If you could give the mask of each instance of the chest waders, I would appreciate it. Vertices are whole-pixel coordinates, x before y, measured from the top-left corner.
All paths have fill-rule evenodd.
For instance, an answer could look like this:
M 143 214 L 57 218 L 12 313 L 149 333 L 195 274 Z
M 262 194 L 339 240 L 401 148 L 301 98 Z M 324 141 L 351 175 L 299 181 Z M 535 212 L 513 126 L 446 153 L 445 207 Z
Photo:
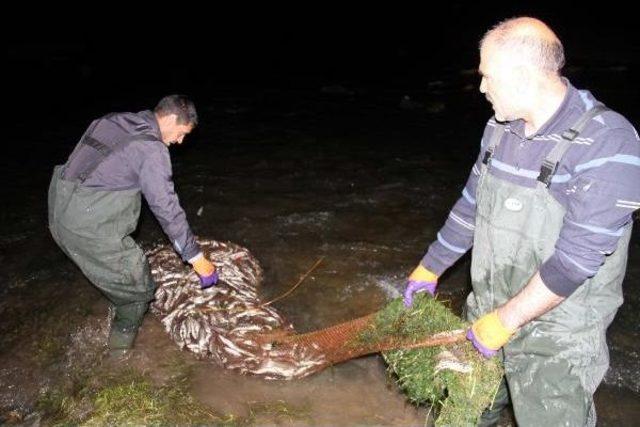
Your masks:
M 148 263 L 142 250 L 129 235 L 135 230 L 139 218 L 141 203 L 140 190 L 107 191 L 92 189 L 81 185 L 106 157 L 134 141 L 150 139 L 143 135 L 129 136 L 111 146 L 92 138 L 90 129 L 82 139 L 79 149 L 96 151 L 76 176 L 63 178 L 66 165 L 60 165 L 55 167 L 49 190 L 49 225 L 52 236 L 59 246 L 78 266 L 84 274 L 111 302 L 115 312 L 109 338 L 109 349 L 114 350 L 131 348 L 137 332 L 149 303 L 153 298 L 155 285 L 152 280 Z
M 608 369 L 609 359 L 605 333 L 623 300 L 622 289 L 632 223 L 625 228 L 615 252 L 608 257 L 595 276 L 588 280 L 558 306 L 521 328 L 500 353 L 504 359 L 507 388 L 503 382 L 492 408 L 484 413 L 480 425 L 491 425 L 497 422 L 500 410 L 507 404 L 510 394 L 516 419 L 519 426 L 595 426 L 595 411 L 593 395 Z M 548 188 L 559 161 L 589 120 L 608 109 L 600 105 L 586 112 L 571 129 L 565 132 L 544 161 L 535 188 L 527 188 L 502 180 L 489 173 L 491 158 L 504 133 L 504 126 L 498 124 L 484 157 L 476 195 L 477 207 L 471 274 L 473 291 L 467 299 L 467 317 L 474 320 L 502 305 L 518 293 L 552 254 L 562 226 L 565 210 L 551 195 Z

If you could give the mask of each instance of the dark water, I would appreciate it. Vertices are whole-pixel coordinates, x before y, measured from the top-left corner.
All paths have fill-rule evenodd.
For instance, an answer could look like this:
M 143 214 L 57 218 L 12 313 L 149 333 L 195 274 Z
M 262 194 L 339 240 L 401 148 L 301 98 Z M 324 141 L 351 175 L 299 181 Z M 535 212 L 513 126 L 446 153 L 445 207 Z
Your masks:
M 267 274 L 262 296 L 267 300 L 286 291 L 320 256 L 325 259 L 294 294 L 275 305 L 302 332 L 371 313 L 396 294 L 436 233 L 462 189 L 478 148 L 481 132 L 490 110 L 476 90 L 477 79 L 470 70 L 454 70 L 417 91 L 375 90 L 356 87 L 292 91 L 264 90 L 242 95 L 219 93 L 200 101 L 202 125 L 183 147 L 172 148 L 175 182 L 179 197 L 196 234 L 208 238 L 233 241 L 249 248 L 261 262 Z M 44 369 L 37 359 L 83 325 L 97 329 L 106 316 L 106 303 L 49 239 L 46 223 L 46 188 L 53 165 L 64 160 L 89 118 L 80 112 L 69 120 L 49 121 L 35 128 L 29 123 L 17 123 L 14 142 L 21 150 L 2 159 L 3 175 L 0 247 L 0 411 L 31 411 L 41 389 L 64 380 L 65 370 L 51 360 Z M 427 409 L 410 406 L 385 373 L 381 358 L 374 356 L 349 362 L 299 382 L 275 383 L 228 373 L 176 349 L 157 320 L 149 315 L 144 323 L 131 364 L 153 376 L 163 375 L 156 367 L 176 356 L 193 368 L 189 389 L 198 400 L 218 411 L 244 416 L 256 402 L 283 402 L 306 409 L 308 416 L 298 424 L 342 425 L 346 424 L 423 425 Z M 633 425 L 640 414 L 640 348 L 638 332 L 640 301 L 640 229 L 636 226 L 631 243 L 629 264 L 625 285 L 625 302 L 609 332 L 612 366 L 596 396 L 600 425 Z M 571 70 L 570 79 L 591 82 L 595 95 L 633 120 L 640 111 L 636 98 L 629 99 L 629 87 L 638 70 L 624 66 Z M 441 281 L 441 294 L 457 308 L 468 291 L 468 258 L 463 258 Z M 164 236 L 149 211 L 145 209 L 136 238 L 145 247 L 164 240 Z M 268 415 L 258 423 L 274 423 Z M 409 94 L 411 102 L 401 100 Z

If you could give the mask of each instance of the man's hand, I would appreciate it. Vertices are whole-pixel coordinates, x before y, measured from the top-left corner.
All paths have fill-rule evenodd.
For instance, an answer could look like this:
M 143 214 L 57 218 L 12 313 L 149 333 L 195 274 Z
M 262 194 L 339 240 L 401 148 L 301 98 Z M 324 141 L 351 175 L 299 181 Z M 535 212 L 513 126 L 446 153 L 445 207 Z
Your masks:
M 500 348 L 504 346 L 515 332 L 515 330 L 507 328 L 500 319 L 496 310 L 479 318 L 471 327 L 468 331 L 466 336 L 472 343 L 477 350 L 484 356 L 488 358 L 494 356 Z
M 437 285 L 438 276 L 425 268 L 420 264 L 412 273 L 409 277 L 407 285 L 404 294 L 404 304 L 407 308 L 412 306 L 414 293 L 425 291 L 434 296 Z
M 564 301 L 566 297 L 558 295 L 549 290 L 541 279 L 539 272 L 536 272 L 524 288 L 519 291 L 516 295 L 496 310 L 478 319 L 467 333 L 467 337 L 481 353 L 487 357 L 493 356 L 499 348 L 505 345 L 516 330 L 549 311 Z
M 216 284 L 218 280 L 218 274 L 214 265 L 201 253 L 199 255 L 189 261 L 200 278 L 201 284 L 201 289 L 205 289 L 210 287 Z

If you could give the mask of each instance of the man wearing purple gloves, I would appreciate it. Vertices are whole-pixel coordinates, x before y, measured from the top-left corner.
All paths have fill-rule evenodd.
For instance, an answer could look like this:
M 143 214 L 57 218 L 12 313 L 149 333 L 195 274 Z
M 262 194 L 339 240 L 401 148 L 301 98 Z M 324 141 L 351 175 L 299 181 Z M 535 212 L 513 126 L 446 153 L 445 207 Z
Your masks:
M 215 285 L 218 276 L 214 265 L 204 256 L 189 226 L 174 189 L 168 146 L 181 143 L 197 124 L 197 114 L 193 104 L 186 96 L 172 95 L 162 99 L 153 111 L 144 111 L 137 113 L 113 113 L 93 121 L 71 154 L 66 164 L 55 167 L 49 191 L 49 225 L 53 238 L 61 248 L 79 267 L 85 275 L 113 304 L 114 314 L 108 344 L 111 354 L 122 354 L 132 347 L 138 330 L 155 290 L 147 260 L 142 250 L 129 235 L 136 229 L 139 218 L 142 194 L 165 232 L 184 261 L 189 262 L 199 276 L 203 288 Z
M 466 301 L 467 318 L 473 322 L 466 336 L 486 358 L 497 354 L 504 360 L 505 379 L 492 407 L 484 413 L 480 425 L 494 425 L 510 396 L 518 426 L 574 426 L 595 425 L 594 393 L 609 366 L 606 331 L 623 300 L 622 289 L 634 211 L 640 208 L 640 137 L 627 119 L 598 102 L 590 92 L 577 89 L 560 74 L 564 61 L 563 45 L 551 29 L 539 20 L 525 17 L 506 20 L 486 33 L 480 45 L 480 90 L 492 105 L 495 115 L 486 125 L 479 154 L 461 196 L 418 267 L 411 273 L 405 293 L 405 304 L 410 307 L 415 291 L 435 293 L 439 276 L 473 246 L 471 271 L 472 291 Z

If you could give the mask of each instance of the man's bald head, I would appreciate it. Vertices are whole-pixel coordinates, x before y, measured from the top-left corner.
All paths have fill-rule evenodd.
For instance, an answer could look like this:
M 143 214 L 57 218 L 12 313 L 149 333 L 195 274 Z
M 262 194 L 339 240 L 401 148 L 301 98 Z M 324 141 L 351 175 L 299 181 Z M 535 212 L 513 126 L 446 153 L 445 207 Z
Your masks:
M 490 44 L 491 48 L 518 59 L 524 63 L 546 73 L 559 74 L 565 62 L 563 45 L 553 31 L 544 23 L 537 19 L 528 17 L 510 18 L 498 24 L 486 33 L 482 39 L 480 45 L 481 50 Z

